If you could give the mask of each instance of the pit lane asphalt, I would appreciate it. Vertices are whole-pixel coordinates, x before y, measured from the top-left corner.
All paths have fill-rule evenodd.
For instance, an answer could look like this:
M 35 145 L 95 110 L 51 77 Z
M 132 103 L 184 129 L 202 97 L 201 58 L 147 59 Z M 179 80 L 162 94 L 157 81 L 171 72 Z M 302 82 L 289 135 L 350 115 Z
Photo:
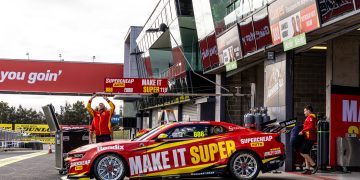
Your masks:
M 55 167 L 55 154 L 54 153 L 50 154 L 46 154 L 27 159 L 10 164 L 0 167 L 0 180 L 61 180 L 67 180 L 66 176 L 59 175 Z M 313 180 L 320 179 L 333 180 L 339 178 L 325 178 L 310 176 L 304 176 L 296 174 L 284 173 L 277 174 L 270 173 L 262 174 L 257 178 L 260 180 L 290 180 L 288 179 L 297 180 Z M 0 163 L 2 159 L 37 152 L 36 151 L 28 152 L 0 152 Z M 224 180 L 230 178 L 209 177 L 204 178 L 186 178 L 189 180 L 198 180 L 202 179 L 217 180 Z M 347 177 L 343 179 L 348 179 Z

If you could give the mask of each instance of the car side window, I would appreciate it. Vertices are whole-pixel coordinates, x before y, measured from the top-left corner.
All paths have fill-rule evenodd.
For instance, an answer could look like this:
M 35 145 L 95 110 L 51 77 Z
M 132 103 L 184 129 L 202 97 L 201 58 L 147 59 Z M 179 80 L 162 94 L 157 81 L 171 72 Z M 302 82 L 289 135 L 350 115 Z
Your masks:
M 166 134 L 168 135 L 168 139 L 172 139 L 187 138 L 199 138 L 208 137 L 209 135 L 209 126 L 203 125 L 184 125 L 186 126 L 181 126 L 175 127 L 167 131 Z

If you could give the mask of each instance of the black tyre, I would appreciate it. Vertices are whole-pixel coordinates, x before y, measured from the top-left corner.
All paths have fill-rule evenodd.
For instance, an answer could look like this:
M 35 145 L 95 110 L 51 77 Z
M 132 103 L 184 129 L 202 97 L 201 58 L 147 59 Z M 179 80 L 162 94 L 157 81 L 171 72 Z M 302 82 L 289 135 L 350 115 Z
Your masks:
M 124 179 L 126 171 L 126 166 L 123 160 L 118 156 L 114 154 L 104 154 L 99 157 L 95 162 L 93 168 L 94 175 L 97 180 L 120 180 Z
M 66 175 L 67 174 L 67 170 L 61 170 L 63 169 L 59 170 L 59 174 L 62 175 Z
M 229 168 L 230 172 L 234 178 L 241 180 L 248 180 L 255 179 L 258 175 L 260 171 L 260 167 L 261 167 L 259 159 L 256 155 L 250 152 L 242 151 L 236 152 L 230 161 Z

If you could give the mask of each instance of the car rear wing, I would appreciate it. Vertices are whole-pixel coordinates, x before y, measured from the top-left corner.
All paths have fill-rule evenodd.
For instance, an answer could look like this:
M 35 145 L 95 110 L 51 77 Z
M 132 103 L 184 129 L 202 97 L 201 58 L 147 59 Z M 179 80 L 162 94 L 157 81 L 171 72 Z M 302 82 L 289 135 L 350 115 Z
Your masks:
M 277 122 L 277 119 L 271 120 L 265 123 L 261 124 L 263 133 L 264 132 L 273 133 L 286 133 L 290 132 L 292 128 L 296 126 L 297 122 L 297 118 L 292 118 L 281 122 Z

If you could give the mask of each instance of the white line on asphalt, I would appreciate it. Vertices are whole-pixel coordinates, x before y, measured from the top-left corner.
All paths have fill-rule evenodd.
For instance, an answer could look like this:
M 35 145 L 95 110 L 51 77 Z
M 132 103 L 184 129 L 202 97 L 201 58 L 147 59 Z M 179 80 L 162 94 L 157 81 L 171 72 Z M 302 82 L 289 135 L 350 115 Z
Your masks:
M 41 152 L 37 152 L 29 154 L 16 156 L 2 159 L 0 159 L 0 167 L 1 167 L 17 162 L 27 159 L 39 156 L 46 154 L 47 154 L 47 151 L 39 151 Z

